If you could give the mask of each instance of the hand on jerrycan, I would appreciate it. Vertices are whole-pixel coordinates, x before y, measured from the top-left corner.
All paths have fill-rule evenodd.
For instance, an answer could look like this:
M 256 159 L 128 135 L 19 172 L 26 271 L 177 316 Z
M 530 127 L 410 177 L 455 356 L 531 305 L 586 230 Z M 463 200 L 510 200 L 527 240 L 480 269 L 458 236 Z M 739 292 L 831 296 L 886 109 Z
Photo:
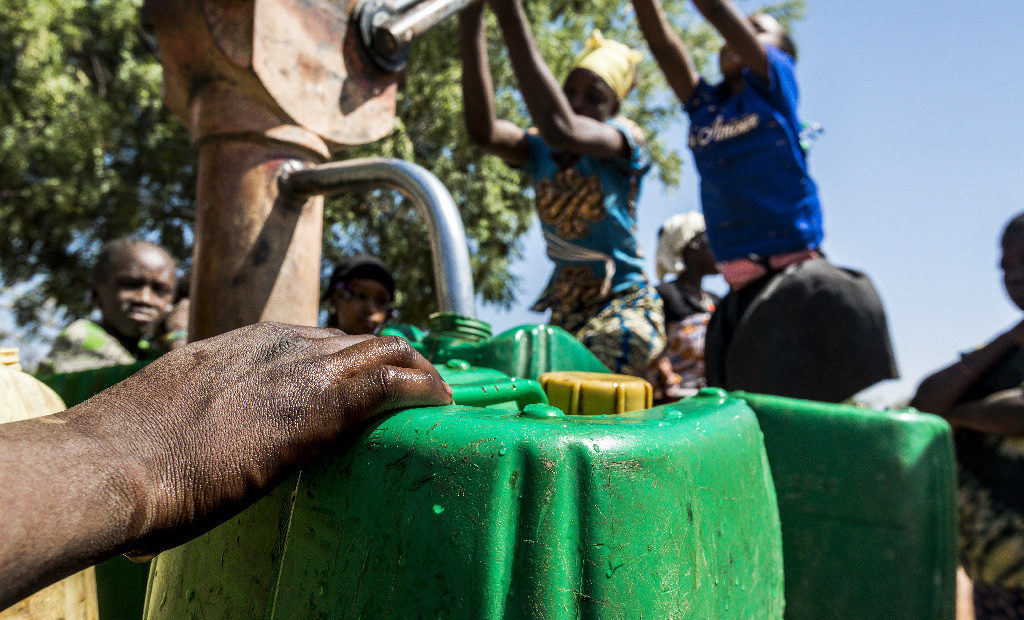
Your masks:
M 192 344 L 162 357 L 136 375 L 89 401 L 98 414 L 87 423 L 101 427 L 127 447 L 126 485 L 134 508 L 131 557 L 143 558 L 197 536 L 253 502 L 299 466 L 322 453 L 347 432 L 382 412 L 411 407 L 451 404 L 451 391 L 434 367 L 399 337 L 349 336 L 338 330 L 270 323 L 260 323 Z

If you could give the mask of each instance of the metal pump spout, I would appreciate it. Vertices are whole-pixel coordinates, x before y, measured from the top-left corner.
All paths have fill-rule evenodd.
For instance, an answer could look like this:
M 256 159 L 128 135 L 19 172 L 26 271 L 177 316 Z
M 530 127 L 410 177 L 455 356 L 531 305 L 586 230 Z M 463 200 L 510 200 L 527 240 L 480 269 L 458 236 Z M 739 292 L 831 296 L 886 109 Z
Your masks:
M 436 177 L 419 165 L 403 160 L 384 158 L 365 158 L 310 166 L 300 161 L 285 162 L 281 167 L 278 185 L 282 195 L 304 199 L 312 196 L 354 193 L 383 187 L 399 191 L 414 204 L 427 226 L 439 306 L 441 312 L 451 312 L 475 318 L 475 299 L 466 238 L 461 218 L 450 193 Z
M 359 25 L 360 39 L 364 49 L 374 64 L 384 72 L 397 72 L 403 70 L 408 63 L 408 47 L 411 42 L 447 18 L 478 0 L 361 0 L 354 12 Z

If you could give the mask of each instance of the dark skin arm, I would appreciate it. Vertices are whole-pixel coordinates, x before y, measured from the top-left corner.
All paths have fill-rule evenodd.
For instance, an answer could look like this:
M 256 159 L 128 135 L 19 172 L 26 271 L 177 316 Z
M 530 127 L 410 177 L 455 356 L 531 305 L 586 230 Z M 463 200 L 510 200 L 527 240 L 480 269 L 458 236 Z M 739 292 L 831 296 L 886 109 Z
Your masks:
M 630 151 L 627 139 L 619 130 L 598 120 L 575 113 L 562 89 L 541 57 L 536 45 L 520 0 L 491 0 L 491 6 L 502 29 L 512 65 L 525 102 L 533 120 L 545 142 L 553 148 L 570 153 L 604 158 L 627 157 Z
M 739 56 L 743 64 L 764 80 L 768 80 L 768 62 L 767 53 L 759 37 L 759 33 L 748 17 L 741 12 L 730 0 L 694 0 L 694 5 L 707 21 L 713 25 L 725 41 L 727 46 Z
M 484 2 L 478 2 L 463 10 L 459 15 L 461 30 L 461 44 L 463 64 L 462 84 L 464 117 L 470 139 L 487 153 L 500 157 L 508 164 L 515 167 L 522 167 L 527 161 L 529 147 L 525 131 L 513 123 L 496 117 L 494 105 L 494 90 L 488 63 L 485 33 Z
M 965 403 L 960 401 L 979 377 L 988 370 L 1007 352 L 1015 347 L 1024 345 L 1024 320 L 1006 332 L 998 336 L 987 345 L 966 355 L 959 361 L 935 373 L 923 380 L 910 404 L 917 409 L 943 416 L 951 425 L 988 433 L 1006 435 L 1024 434 L 1024 390 L 1015 388 L 996 393 L 982 399 Z
M 684 43 L 669 23 L 658 0 L 633 0 L 633 4 L 641 30 L 658 65 L 680 102 L 688 102 L 698 82 L 699 77 Z
M 174 546 L 213 527 L 257 499 L 304 462 L 330 449 L 331 444 L 373 416 L 403 407 L 451 403 L 451 392 L 432 366 L 401 339 L 348 336 L 336 330 L 265 323 L 237 330 L 169 353 L 134 376 L 74 408 L 52 416 L 0 425 L 0 486 L 5 506 L 0 532 L 0 609 L 67 575 L 121 552 L 148 554 Z

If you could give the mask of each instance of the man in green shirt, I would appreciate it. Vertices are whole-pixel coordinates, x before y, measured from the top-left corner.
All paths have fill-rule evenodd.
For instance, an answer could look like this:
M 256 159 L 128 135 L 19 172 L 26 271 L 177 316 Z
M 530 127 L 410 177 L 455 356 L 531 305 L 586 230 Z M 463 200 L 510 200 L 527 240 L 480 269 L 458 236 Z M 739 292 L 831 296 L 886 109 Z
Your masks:
M 148 341 L 170 309 L 176 282 L 176 268 L 173 258 L 160 246 L 140 239 L 123 238 L 106 243 L 99 252 L 92 274 L 92 298 L 102 317 L 98 324 L 86 319 L 79 319 L 64 329 L 55 341 L 50 353 L 40 366 L 40 371 L 52 373 L 70 372 L 130 363 L 158 356 L 164 350 Z

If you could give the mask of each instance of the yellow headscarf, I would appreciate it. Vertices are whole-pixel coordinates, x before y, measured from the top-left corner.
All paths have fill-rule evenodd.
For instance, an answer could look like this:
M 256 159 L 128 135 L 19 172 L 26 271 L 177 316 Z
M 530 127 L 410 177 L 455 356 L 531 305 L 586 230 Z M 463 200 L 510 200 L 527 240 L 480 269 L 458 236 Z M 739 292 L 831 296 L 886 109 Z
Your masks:
M 584 50 L 576 57 L 571 68 L 583 68 L 591 71 L 603 79 L 621 99 L 626 96 L 633 86 L 636 78 L 636 66 L 643 56 L 638 52 L 621 43 L 604 38 L 599 30 L 595 29 L 585 45 Z

